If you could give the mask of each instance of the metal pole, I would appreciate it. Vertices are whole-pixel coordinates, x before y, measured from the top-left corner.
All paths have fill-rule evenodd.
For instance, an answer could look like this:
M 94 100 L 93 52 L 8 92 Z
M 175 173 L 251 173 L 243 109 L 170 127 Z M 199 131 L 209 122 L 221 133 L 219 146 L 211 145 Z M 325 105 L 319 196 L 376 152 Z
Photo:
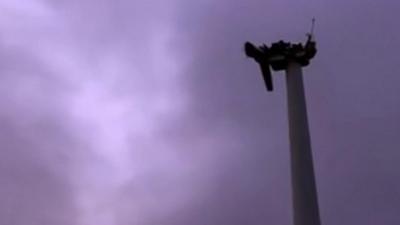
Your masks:
M 294 214 L 293 212 L 294 225 L 320 225 L 320 219 L 314 173 L 310 139 L 307 116 L 306 104 L 304 90 L 301 65 L 295 62 L 290 62 L 286 70 L 287 93 L 289 124 L 289 131 L 291 155 L 292 192 L 293 206 Z

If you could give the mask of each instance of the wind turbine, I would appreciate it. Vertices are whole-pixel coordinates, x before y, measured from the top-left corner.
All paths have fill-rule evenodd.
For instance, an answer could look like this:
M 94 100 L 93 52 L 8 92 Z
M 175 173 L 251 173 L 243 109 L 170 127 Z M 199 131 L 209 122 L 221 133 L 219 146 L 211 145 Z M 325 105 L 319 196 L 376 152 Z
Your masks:
M 302 67 L 308 66 L 312 58 L 316 55 L 317 50 L 313 34 L 315 20 L 313 18 L 311 32 L 307 34 L 307 40 L 304 45 L 300 43 L 294 44 L 288 42 L 280 41 L 272 43 L 271 47 L 264 45 L 257 47 L 249 42 L 245 42 L 245 52 L 248 57 L 252 58 L 259 64 L 267 90 L 272 92 L 273 88 L 271 70 L 278 71 L 284 70 L 286 74 L 287 98 L 289 126 L 290 151 L 293 211 L 293 219 L 294 225 L 320 225 L 320 218 L 317 195 L 316 183 L 315 179 L 308 122 L 307 113 L 302 74 Z

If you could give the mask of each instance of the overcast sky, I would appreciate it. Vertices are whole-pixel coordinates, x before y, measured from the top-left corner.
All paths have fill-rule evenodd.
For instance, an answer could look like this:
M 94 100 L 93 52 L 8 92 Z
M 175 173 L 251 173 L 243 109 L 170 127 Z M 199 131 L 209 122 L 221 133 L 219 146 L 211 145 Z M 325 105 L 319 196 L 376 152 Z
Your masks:
M 304 41 L 314 16 L 317 20 L 315 32 L 319 51 L 316 57 L 304 71 L 304 76 L 322 225 L 398 225 L 400 202 L 400 76 L 400 32 L 398 28 L 400 4 L 397 0 L 306 0 L 199 0 L 57 0 L 0 0 L 0 225 L 238 225 L 291 224 L 291 207 L 286 95 L 283 73 L 274 73 L 275 91 L 267 94 L 257 64 L 243 56 L 243 42 L 268 43 L 282 39 L 295 42 Z

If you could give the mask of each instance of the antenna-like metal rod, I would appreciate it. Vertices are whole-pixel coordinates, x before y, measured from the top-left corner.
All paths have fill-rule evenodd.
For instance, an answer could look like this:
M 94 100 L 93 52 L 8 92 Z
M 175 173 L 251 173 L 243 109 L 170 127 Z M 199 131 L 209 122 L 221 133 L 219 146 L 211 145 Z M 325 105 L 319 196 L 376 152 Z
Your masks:
M 313 35 L 314 33 L 315 23 L 316 19 L 314 18 L 312 18 L 312 23 L 311 30 L 310 34 Z

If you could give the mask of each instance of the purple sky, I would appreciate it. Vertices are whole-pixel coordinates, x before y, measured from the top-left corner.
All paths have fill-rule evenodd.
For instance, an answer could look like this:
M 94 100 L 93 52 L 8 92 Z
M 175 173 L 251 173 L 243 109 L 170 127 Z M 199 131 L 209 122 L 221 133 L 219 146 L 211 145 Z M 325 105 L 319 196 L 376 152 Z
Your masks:
M 281 73 L 274 74 L 275 92 L 266 93 L 257 65 L 243 55 L 243 43 L 248 40 L 261 44 L 283 39 L 290 41 L 304 41 L 312 16 L 317 18 L 316 36 L 319 52 L 309 67 L 304 69 L 308 108 L 322 221 L 324 225 L 400 225 L 400 165 L 400 87 L 400 32 L 398 28 L 400 4 L 397 0 L 323 0 L 242 0 L 196 1 L 174 0 L 57 0 L 0 0 L 0 225 L 238 225 L 291 224 L 291 210 L 288 137 L 284 77 Z

